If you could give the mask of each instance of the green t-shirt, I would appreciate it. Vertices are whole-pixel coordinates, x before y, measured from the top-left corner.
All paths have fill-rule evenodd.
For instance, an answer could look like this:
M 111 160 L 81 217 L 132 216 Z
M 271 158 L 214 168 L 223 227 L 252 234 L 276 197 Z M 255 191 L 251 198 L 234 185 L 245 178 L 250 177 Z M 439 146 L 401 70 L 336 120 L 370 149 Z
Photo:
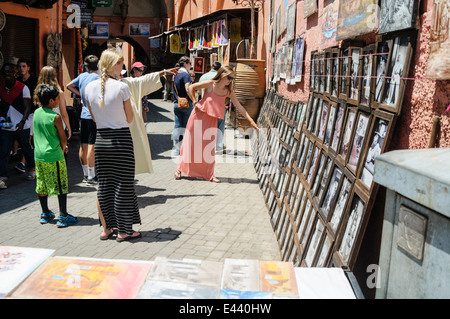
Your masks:
M 41 107 L 34 112 L 33 121 L 34 152 L 36 161 L 43 162 L 56 162 L 64 159 L 64 154 L 61 146 L 58 132 L 54 124 L 55 117 L 59 114 L 50 109 Z

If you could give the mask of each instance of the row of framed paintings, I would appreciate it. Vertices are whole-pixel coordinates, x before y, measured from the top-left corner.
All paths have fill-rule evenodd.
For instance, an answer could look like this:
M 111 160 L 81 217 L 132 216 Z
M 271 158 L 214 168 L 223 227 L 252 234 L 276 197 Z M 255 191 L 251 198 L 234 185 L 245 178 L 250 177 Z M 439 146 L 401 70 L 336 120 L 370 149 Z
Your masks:
M 284 260 L 293 262 L 298 266 L 310 266 L 323 267 L 334 265 L 352 268 L 356 259 L 377 190 L 377 185 L 373 182 L 374 166 L 374 159 L 388 147 L 396 118 L 394 114 L 381 109 L 367 111 L 351 104 L 341 98 L 336 101 L 320 93 L 311 93 L 306 103 L 287 100 L 274 90 L 268 90 L 258 120 L 259 130 L 258 137 L 252 140 L 255 167 Z
M 330 48 L 320 52 L 314 51 L 311 55 L 310 88 L 312 92 L 320 93 L 333 100 L 341 99 L 370 111 L 371 108 L 380 108 L 396 114 L 400 114 L 405 89 L 408 78 L 409 68 L 415 41 L 415 32 L 408 31 L 400 33 L 378 36 L 376 43 L 363 46 L 348 46 L 341 48 Z

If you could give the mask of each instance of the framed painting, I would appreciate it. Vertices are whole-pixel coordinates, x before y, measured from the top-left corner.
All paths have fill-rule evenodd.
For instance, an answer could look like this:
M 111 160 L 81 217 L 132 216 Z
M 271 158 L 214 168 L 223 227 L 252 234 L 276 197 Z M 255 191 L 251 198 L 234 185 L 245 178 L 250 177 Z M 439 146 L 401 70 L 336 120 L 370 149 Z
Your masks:
M 132 36 L 150 36 L 150 24 L 146 23 L 129 23 L 129 35 Z
M 312 132 L 313 126 L 315 122 L 315 118 L 317 110 L 319 103 L 319 96 L 315 94 L 314 93 L 312 100 L 312 105 L 308 114 L 307 125 L 307 130 L 310 132 Z
M 349 69 L 349 78 L 348 101 L 354 105 L 358 105 L 359 99 L 361 80 L 361 63 L 360 63 L 362 48 L 350 48 L 349 51 L 350 56 Z
M 304 122 L 305 116 L 307 109 L 307 104 L 299 101 L 298 104 L 299 109 L 297 113 L 298 117 L 297 124 L 297 131 L 301 133 L 302 129 Z
M 308 167 L 309 162 L 311 155 L 314 150 L 314 142 L 312 141 L 308 141 L 308 148 L 305 148 L 301 157 L 298 169 L 303 173 L 303 177 L 305 174 L 306 170 Z
M 313 180 L 313 183 L 310 189 L 311 194 L 315 194 L 316 191 L 319 184 L 319 181 L 321 177 L 327 158 L 326 154 L 323 150 L 322 152 L 319 161 L 318 168 Z
M 300 238 L 299 236 L 300 245 L 303 251 L 302 256 L 303 258 L 306 251 L 305 249 L 308 242 L 309 237 L 316 217 L 317 216 L 317 212 L 313 205 L 311 205 L 311 207 L 309 215 L 304 221 L 305 222 L 303 226 L 302 232 L 302 236 Z
M 383 40 L 380 36 L 376 44 L 377 46 L 375 60 L 375 80 L 373 84 L 373 103 L 376 107 L 381 102 L 384 82 L 385 78 L 386 71 L 390 56 L 393 41 L 388 39 Z
M 303 230 L 308 219 L 309 218 L 312 205 L 312 201 L 307 191 L 305 191 L 305 195 L 306 199 L 304 204 L 299 210 L 300 217 L 298 219 L 298 224 L 297 233 L 299 241 L 299 244 L 302 237 Z M 301 246 L 301 250 L 303 250 Z
M 324 55 L 324 88 L 323 92 L 328 98 L 331 94 L 331 89 L 332 69 L 332 53 L 331 49 L 326 49 Z
M 286 41 L 290 41 L 294 40 L 295 36 L 295 25 L 297 8 L 296 7 L 296 1 L 294 1 L 288 8 L 287 17 L 287 21 L 289 21 L 289 23 L 287 23 L 286 40 Z
M 319 52 L 315 52 L 314 57 L 315 62 L 314 65 L 314 89 L 316 92 L 320 92 L 320 54 Z
M 343 174 L 343 168 L 336 164 L 334 167 L 333 172 L 328 183 L 324 198 L 320 205 L 319 212 L 325 220 L 328 220 L 328 216 L 332 210 L 335 201 L 338 194 L 338 189 L 341 183 L 341 179 Z
M 302 147 L 299 147 L 299 150 L 297 154 L 296 162 L 296 166 L 300 171 L 302 168 L 302 167 L 306 151 L 308 146 L 309 140 L 304 134 L 303 136 L 303 140 Z
M 343 265 L 347 265 L 351 269 L 352 269 L 361 244 L 361 242 L 369 215 L 367 211 L 367 202 L 357 187 L 354 187 L 351 195 L 349 201 L 348 213 L 346 213 L 345 219 L 337 241 L 337 251 L 340 261 Z
M 318 8 L 317 4 L 317 0 L 305 0 L 304 3 L 303 14 L 303 18 L 305 18 L 305 19 L 317 12 Z
M 320 178 L 319 186 L 316 191 L 316 193 L 317 201 L 320 203 L 322 199 L 324 192 L 325 194 L 326 187 L 328 184 L 328 180 L 330 176 L 331 170 L 334 166 L 334 162 L 332 158 L 328 158 L 328 160 L 322 175 Z
M 313 178 L 315 175 L 317 166 L 319 161 L 319 157 L 321 153 L 321 149 L 320 148 L 316 146 L 316 147 L 313 159 L 311 161 L 310 167 L 307 174 L 305 176 L 308 184 L 311 185 Z
M 323 146 L 328 152 L 328 149 L 330 145 L 331 140 L 334 126 L 336 118 L 337 112 L 337 103 L 333 102 L 334 101 L 329 101 L 329 113 L 325 131 L 325 134 L 323 140 Z
M 292 75 L 293 77 L 295 82 L 301 82 L 303 78 L 303 72 L 304 42 L 304 37 L 297 37 L 295 41 L 295 55 L 294 53 L 295 59 L 295 73 L 294 71 Z
M 88 24 L 88 37 L 92 39 L 108 39 L 109 37 L 109 23 L 107 22 L 95 22 Z
M 362 186 L 366 189 L 369 194 L 373 193 L 374 184 L 373 180 L 374 172 L 375 159 L 386 150 L 387 146 L 392 135 L 393 127 L 395 120 L 395 116 L 389 112 L 385 112 L 381 110 L 377 110 L 373 116 L 374 117 L 371 125 L 369 138 L 360 171 L 358 175 Z
M 419 0 L 380 0 L 380 9 L 379 34 L 385 34 L 383 33 L 393 32 L 405 29 L 412 28 L 416 27 L 416 21 Z
M 321 218 L 317 215 L 315 219 L 313 228 L 311 233 L 311 237 L 309 243 L 305 249 L 303 261 L 306 267 L 312 267 L 315 261 L 315 257 L 318 253 L 319 248 L 323 235 L 325 231 L 325 225 Z
M 351 38 L 374 31 L 378 26 L 378 11 L 377 0 L 355 0 L 350 4 L 345 1 L 339 1 L 339 6 L 337 28 L 336 40 L 343 40 Z
M 385 73 L 386 77 L 384 83 L 383 92 L 379 107 L 395 113 L 400 115 L 403 98 L 406 85 L 406 79 L 408 76 L 412 52 L 412 43 L 411 45 L 412 36 L 403 36 L 395 37 L 393 43 L 391 56 Z
M 349 68 L 349 62 L 350 58 L 349 53 L 349 48 L 348 48 L 341 50 L 341 53 L 339 61 L 340 61 L 339 74 L 339 98 L 343 99 L 347 99 L 348 95 L 348 88 Z
M 335 125 L 334 123 L 331 139 L 331 143 L 330 147 L 329 152 L 333 154 L 336 154 L 339 149 L 339 143 L 341 138 L 343 125 L 344 125 L 344 121 L 346 113 L 346 102 L 342 100 L 338 100 L 340 101 L 336 104 L 337 108 L 336 113 L 337 113 L 336 118 Z
M 312 162 L 315 156 L 315 155 L 319 148 L 312 143 L 310 144 L 311 148 L 308 149 L 308 153 L 306 156 L 306 158 L 302 172 L 305 179 L 307 178 L 309 170 L 312 165 Z
M 194 60 L 194 71 L 195 73 L 199 73 L 203 74 L 204 72 L 204 67 L 205 69 L 204 62 L 204 58 L 202 57 L 195 57 Z
M 319 59 L 319 68 L 318 72 L 319 82 L 319 92 L 324 93 L 325 85 L 325 76 L 324 78 L 325 70 L 325 54 L 324 52 L 320 52 L 318 57 Z
M 339 187 L 338 194 L 334 208 L 328 215 L 328 224 L 332 231 L 332 233 L 335 238 L 340 228 L 341 222 L 342 222 L 342 218 L 346 210 L 348 201 L 351 194 L 354 183 L 354 177 L 350 174 L 344 171 L 344 175 L 342 183 Z
M 372 79 L 374 66 L 374 62 L 375 44 L 371 44 L 363 48 L 363 52 L 361 62 L 361 69 L 362 69 L 360 89 L 360 94 L 359 105 L 363 110 L 370 111 L 371 107 L 372 95 Z
M 313 125 L 311 129 L 311 134 L 313 134 L 315 136 L 319 135 L 318 134 L 319 127 L 321 115 L 322 113 L 323 103 L 323 99 L 322 95 L 319 94 L 318 97 L 318 102 L 316 110 L 315 119 L 314 117 Z
M 292 215 L 294 222 L 295 226 L 295 230 L 297 230 L 302 216 L 302 210 L 306 201 L 308 192 L 304 189 L 303 185 L 300 181 L 296 196 L 296 199 L 293 206 Z M 299 175 L 297 175 L 299 179 L 300 179 Z
M 319 140 L 323 143 L 324 142 L 325 134 L 327 127 L 328 119 L 330 111 L 330 102 L 325 98 L 324 97 L 322 105 L 322 109 L 319 122 L 318 132 L 317 136 Z
M 332 49 L 331 58 L 332 56 L 332 66 L 331 71 L 332 69 L 331 82 L 331 97 L 337 99 L 339 96 L 339 85 L 340 81 L 339 74 L 339 64 L 340 58 L 339 60 L 340 50 L 338 49 Z
M 357 113 L 356 109 L 353 107 L 348 107 L 345 121 L 345 125 L 343 129 L 343 134 L 337 159 L 339 161 L 345 166 L 346 161 L 351 145 L 351 140 L 353 133 L 353 131 L 355 124 Z
M 339 5 L 339 1 L 335 0 L 325 0 L 323 3 L 323 21 L 321 29 L 322 29 L 322 39 L 321 43 L 323 48 L 329 48 L 337 45 L 336 38 L 337 25 Z
M 334 242 L 328 230 L 326 230 L 320 248 L 317 250 L 319 251 L 318 255 L 317 260 L 314 266 L 317 267 L 326 267 L 328 264 L 328 262 L 333 245 Z
M 348 169 L 355 175 L 357 174 L 358 168 L 359 163 L 362 151 L 365 144 L 366 137 L 370 123 L 370 113 L 358 112 L 358 116 L 356 120 L 355 132 L 353 138 L 353 140 L 348 158 L 347 165 Z

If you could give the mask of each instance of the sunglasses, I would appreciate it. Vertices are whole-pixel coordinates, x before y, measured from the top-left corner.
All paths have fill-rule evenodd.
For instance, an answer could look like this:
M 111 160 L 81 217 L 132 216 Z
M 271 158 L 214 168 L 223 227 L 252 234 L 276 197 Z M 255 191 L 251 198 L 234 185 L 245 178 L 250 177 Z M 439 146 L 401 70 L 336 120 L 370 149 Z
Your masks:
M 231 81 L 235 79 L 235 78 L 231 76 L 227 76 L 227 79 Z

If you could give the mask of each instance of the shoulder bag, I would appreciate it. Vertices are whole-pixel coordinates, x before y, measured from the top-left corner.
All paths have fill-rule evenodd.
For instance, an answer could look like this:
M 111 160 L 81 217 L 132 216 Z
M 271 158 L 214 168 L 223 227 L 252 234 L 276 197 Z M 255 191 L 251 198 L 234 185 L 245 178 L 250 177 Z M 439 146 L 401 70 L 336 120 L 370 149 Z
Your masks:
M 175 81 L 174 80 L 174 85 L 176 93 L 178 97 L 178 109 L 185 109 L 189 108 L 189 101 L 187 97 L 180 97 L 178 93 L 177 88 Z

